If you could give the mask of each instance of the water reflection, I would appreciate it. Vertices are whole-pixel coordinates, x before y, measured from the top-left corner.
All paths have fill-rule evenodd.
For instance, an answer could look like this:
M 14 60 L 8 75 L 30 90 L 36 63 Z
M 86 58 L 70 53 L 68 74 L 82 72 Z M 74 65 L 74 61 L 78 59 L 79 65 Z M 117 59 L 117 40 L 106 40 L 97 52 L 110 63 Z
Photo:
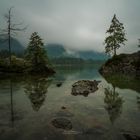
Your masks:
M 137 101 L 138 110 L 140 110 L 140 96 L 138 96 L 136 97 Z
M 47 78 L 37 77 L 33 77 L 29 79 L 28 80 L 25 87 L 25 92 L 28 96 L 29 100 L 30 99 L 32 106 L 33 110 L 35 111 L 39 111 L 40 108 L 43 104 L 45 100 L 48 87 L 50 86 L 52 80 L 48 80 Z
M 104 100 L 105 106 L 106 111 L 108 112 L 109 118 L 112 124 L 114 124 L 114 123 L 119 116 L 121 115 L 122 111 L 122 106 L 124 101 L 122 97 L 120 97 L 119 92 L 118 94 L 115 90 L 115 87 L 112 88 L 114 89 L 106 88 L 105 89 L 105 93 L 104 91 L 105 96 Z
M 17 76 L 4 78 L 0 78 L 0 140 L 9 140 L 13 139 L 15 140 L 20 139 L 24 140 L 28 139 L 33 140 L 38 139 L 42 140 L 49 139 L 81 139 L 102 139 L 106 140 L 117 139 L 135 139 L 140 139 L 136 136 L 139 135 L 140 130 L 139 123 L 139 117 L 140 115 L 137 109 L 138 107 L 140 110 L 140 95 L 134 91 L 139 91 L 139 83 L 131 81 L 129 84 L 129 79 L 123 80 L 118 80 L 113 82 L 113 78 L 111 81 L 113 83 L 114 88 L 106 88 L 104 91 L 102 87 L 106 87 L 111 86 L 98 74 L 96 69 L 74 70 L 67 69 L 63 68 L 63 71 L 56 73 L 56 75 L 53 82 L 44 77 L 30 77 L 29 75 L 25 77 Z M 97 79 L 102 81 L 97 94 L 88 98 L 77 98 L 70 96 L 71 90 L 71 85 L 76 81 L 85 79 L 90 80 Z M 57 128 L 53 127 L 51 123 L 55 119 L 54 124 Z M 69 131 L 65 131 L 63 128 L 68 126 Z M 132 90 L 121 90 L 124 88 L 129 88 Z M 123 103 L 123 99 L 125 99 L 125 104 Z M 105 104 L 105 108 L 101 107 Z M 61 129 L 57 129 L 61 125 Z M 121 94 L 124 94 L 122 99 Z M 38 111 L 38 112 L 31 111 L 33 110 Z M 120 115 L 123 116 L 119 119 Z M 47 98 L 47 104 L 45 101 Z M 11 129 L 11 123 L 13 127 Z M 72 129 L 70 128 L 72 123 Z M 52 85 L 49 87 L 50 83 Z M 124 109 L 122 113 L 123 107 Z M 58 123 L 60 124 L 58 127 Z M 59 118 L 66 118 L 62 119 Z M 109 118 L 110 120 L 106 119 Z M 66 121 L 69 120 L 70 122 Z
M 18 110 L 14 101 L 15 100 L 14 95 L 15 91 L 18 91 L 19 87 L 17 84 L 16 82 L 15 84 L 15 79 L 12 79 L 14 78 L 10 76 L 9 79 L 4 79 L 4 82 L 8 83 L 6 84 L 8 85 L 3 87 L 6 89 L 7 89 L 8 97 L 7 95 L 8 99 L 8 103 L 5 103 L 5 108 L 4 106 L 5 110 L 5 115 L 6 113 L 5 120 L 8 115 L 9 120 L 8 118 L 9 121 L 10 119 L 10 124 L 8 124 L 12 127 L 14 127 L 14 122 L 22 118 L 22 116 L 21 112 L 18 111 L 20 110 Z M 2 89 L 0 92 L 4 94 L 5 94 L 5 93 Z M 1 80 L 0 82 L 2 82 Z M 5 123 L 4 121 L 3 123 Z
M 10 78 L 10 95 L 11 109 L 11 116 L 12 128 L 14 125 L 14 114 L 13 101 L 13 91 L 12 82 Z
M 130 89 L 134 90 L 139 93 L 140 93 L 140 89 L 139 82 L 140 84 L 140 79 L 132 76 L 120 75 L 112 75 L 110 76 L 104 76 L 104 77 L 107 82 L 112 84 L 112 85 L 121 89 Z

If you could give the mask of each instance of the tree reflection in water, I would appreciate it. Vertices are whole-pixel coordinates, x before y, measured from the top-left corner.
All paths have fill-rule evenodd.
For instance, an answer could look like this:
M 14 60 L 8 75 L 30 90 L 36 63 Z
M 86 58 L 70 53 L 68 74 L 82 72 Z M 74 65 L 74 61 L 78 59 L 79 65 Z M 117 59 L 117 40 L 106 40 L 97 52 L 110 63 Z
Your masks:
M 12 82 L 10 78 L 10 96 L 11 110 L 11 116 L 12 128 L 14 125 L 14 115 L 13 102 L 13 93 Z
M 137 101 L 138 110 L 140 110 L 140 96 L 138 96 L 136 97 Z
M 106 88 L 105 89 L 105 96 L 104 100 L 105 106 L 106 111 L 108 112 L 109 118 L 112 124 L 114 124 L 115 120 L 121 115 L 122 111 L 122 106 L 124 101 L 122 97 L 119 96 L 119 92 L 118 94 L 115 90 L 115 87 L 112 88 L 114 89 Z
M 46 95 L 48 87 L 50 86 L 52 80 L 48 80 L 47 78 L 37 77 L 31 77 L 33 78 L 29 79 L 28 80 L 25 87 L 25 92 L 28 96 L 31 102 L 33 110 L 35 111 L 39 111 L 40 108 L 43 104 L 45 100 Z
M 14 122 L 22 119 L 23 115 L 16 107 L 14 100 L 14 92 L 17 92 L 15 91 L 19 89 L 19 88 L 16 81 L 13 80 L 13 77 L 10 77 L 9 81 L 9 85 L 10 99 L 10 107 L 11 117 L 10 122 L 11 120 L 11 126 L 14 127 Z

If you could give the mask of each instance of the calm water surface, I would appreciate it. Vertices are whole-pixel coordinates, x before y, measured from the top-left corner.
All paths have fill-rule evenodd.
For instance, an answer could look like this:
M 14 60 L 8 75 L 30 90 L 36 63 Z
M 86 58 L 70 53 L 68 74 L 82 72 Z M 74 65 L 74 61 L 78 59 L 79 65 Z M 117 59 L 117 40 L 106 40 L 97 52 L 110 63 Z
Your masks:
M 46 78 L 44 77 L 25 77 L 17 76 L 1 77 L 0 80 L 0 140 L 94 140 L 140 140 L 140 86 L 139 81 L 130 77 L 122 77 L 116 76 L 104 79 L 98 72 L 98 67 L 96 66 L 83 68 L 65 67 L 57 68 L 57 72 L 55 76 Z M 82 79 L 95 80 L 99 80 L 101 81 L 98 86 L 99 89 L 95 92 L 91 93 L 87 96 L 81 95 L 74 96 L 71 93 L 72 84 L 77 81 Z M 52 121 L 59 118 L 64 119 L 71 123 L 71 128 L 67 129 L 57 127 L 53 125 Z

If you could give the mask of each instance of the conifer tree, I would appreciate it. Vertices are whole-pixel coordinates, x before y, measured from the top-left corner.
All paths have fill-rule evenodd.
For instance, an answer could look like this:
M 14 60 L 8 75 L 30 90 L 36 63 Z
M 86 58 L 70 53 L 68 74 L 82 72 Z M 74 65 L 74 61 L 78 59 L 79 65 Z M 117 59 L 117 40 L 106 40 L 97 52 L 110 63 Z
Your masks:
M 127 41 L 127 40 L 125 36 L 125 32 L 123 24 L 119 22 L 119 21 L 116 17 L 116 15 L 114 15 L 113 20 L 112 18 L 111 24 L 109 28 L 106 33 L 109 35 L 105 38 L 105 49 L 106 53 L 107 53 L 111 54 L 112 52 L 114 57 L 116 54 L 116 50 L 120 48 L 122 46 L 120 45 L 125 45 L 124 42 Z
M 28 60 L 33 66 L 46 65 L 47 61 L 47 55 L 45 49 L 43 48 L 44 44 L 42 40 L 38 34 L 39 33 L 36 32 L 32 33 L 32 34 L 30 38 L 30 41 L 28 45 L 27 49 L 25 53 L 25 57 L 27 61 Z

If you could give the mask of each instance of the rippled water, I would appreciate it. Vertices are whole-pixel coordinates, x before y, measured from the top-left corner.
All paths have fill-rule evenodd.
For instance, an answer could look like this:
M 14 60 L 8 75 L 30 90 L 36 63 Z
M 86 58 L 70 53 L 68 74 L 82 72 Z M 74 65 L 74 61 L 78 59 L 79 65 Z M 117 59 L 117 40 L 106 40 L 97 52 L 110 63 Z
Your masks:
M 140 87 L 139 80 L 134 79 L 130 77 L 118 76 L 113 76 L 104 79 L 98 72 L 98 67 L 77 67 L 65 67 L 57 68 L 57 72 L 55 76 L 46 78 L 46 77 L 31 77 L 14 76 L 10 76 L 6 77 L 4 76 L 0 78 L 0 140 L 76 140 L 122 140 L 135 140 L 140 139 L 140 93 Z M 72 84 L 77 81 L 82 79 L 95 80 L 101 80 L 98 86 L 99 89 L 95 92 L 91 93 L 87 96 L 79 95 L 75 96 L 71 94 Z M 57 119 L 62 120 L 61 124 L 58 125 L 64 126 L 59 128 L 59 126 L 54 124 Z M 69 125 L 66 129 L 65 127 L 69 124 Z

